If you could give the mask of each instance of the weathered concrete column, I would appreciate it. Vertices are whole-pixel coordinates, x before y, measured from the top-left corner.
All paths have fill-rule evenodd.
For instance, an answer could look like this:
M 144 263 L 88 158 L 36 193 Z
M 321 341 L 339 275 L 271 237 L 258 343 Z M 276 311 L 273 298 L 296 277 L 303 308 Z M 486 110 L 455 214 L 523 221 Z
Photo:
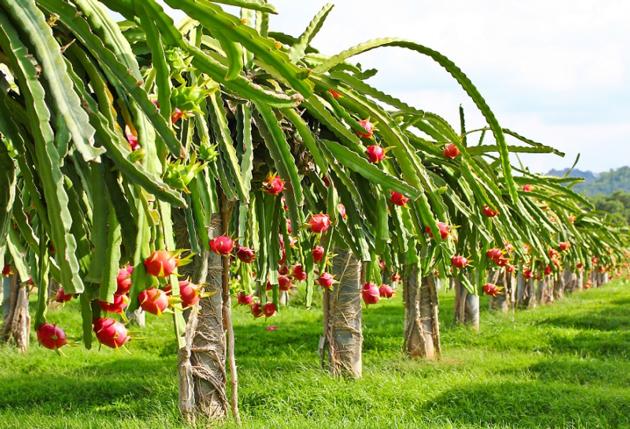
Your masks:
M 404 334 L 404 349 L 408 356 L 415 358 L 435 359 L 439 357 L 440 347 L 440 342 L 437 295 L 434 276 L 429 276 L 422 278 L 420 270 L 416 264 L 405 269 L 404 288 L 405 325 Z
M 508 313 L 509 309 L 509 298 L 512 292 L 511 283 L 508 282 L 506 269 L 501 268 L 490 271 L 488 277 L 488 282 L 492 283 L 503 288 L 502 293 L 490 298 L 490 309 L 502 312 L 503 313 Z
M 469 293 L 462 283 L 456 278 L 452 278 L 453 286 L 455 290 L 455 319 L 456 323 L 461 324 L 470 325 L 475 331 L 479 331 L 479 296 L 474 294 Z
M 564 276 L 560 273 L 555 273 L 551 275 L 552 291 L 554 300 L 558 300 L 564 298 L 565 285 Z
M 550 275 L 543 275 L 537 282 L 537 298 L 538 302 L 542 305 L 553 303 L 554 299 L 553 292 L 552 279 Z
M 361 285 L 361 263 L 349 250 L 337 248 L 332 261 L 332 271 L 335 278 L 338 282 L 332 290 L 326 290 L 324 294 L 324 346 L 321 352 L 328 355 L 328 367 L 332 375 L 360 378 L 362 374 L 362 345 L 363 341 L 362 330 Z
M 221 256 L 204 249 L 183 272 L 191 276 L 193 283 L 201 285 L 212 295 L 202 297 L 198 305 L 189 310 L 186 326 L 186 346 L 179 351 L 178 359 L 179 371 L 179 406 L 183 416 L 189 421 L 194 421 L 198 415 L 214 420 L 226 419 L 230 408 L 226 391 L 226 336 L 224 328 L 223 305 L 223 266 Z M 219 215 L 213 215 L 209 232 L 210 239 L 222 234 L 221 219 Z
M 8 296 L 6 296 L 7 310 L 4 314 L 2 337 L 3 340 L 13 342 L 18 349 L 22 352 L 26 352 L 29 346 L 30 338 L 29 290 L 29 286 L 27 282 L 21 283 L 16 273 L 10 279 L 8 287 Z
M 577 282 L 578 284 L 578 278 L 577 274 L 567 267 L 563 271 L 562 275 L 564 282 L 564 288 L 566 292 L 574 292 L 578 287 Z

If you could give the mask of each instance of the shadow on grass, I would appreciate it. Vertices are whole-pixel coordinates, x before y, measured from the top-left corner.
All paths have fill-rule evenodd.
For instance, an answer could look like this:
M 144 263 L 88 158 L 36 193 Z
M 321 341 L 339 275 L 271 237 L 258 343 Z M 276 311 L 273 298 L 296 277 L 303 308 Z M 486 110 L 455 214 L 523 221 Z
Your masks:
M 68 372 L 56 373 L 54 368 L 50 368 L 50 372 L 34 374 L 18 374 L 14 376 L 0 378 L 0 411 L 7 409 L 44 410 L 49 415 L 58 415 L 74 411 L 87 409 L 99 415 L 147 417 L 155 412 L 155 404 L 163 403 L 166 396 L 170 396 L 174 404 L 177 395 L 174 368 L 169 368 L 169 362 L 140 359 L 123 359 L 99 364 L 92 364 L 75 368 L 76 374 Z
M 551 358 L 537 363 L 528 367 L 526 370 L 536 377 L 536 379 L 545 382 L 560 382 L 568 384 L 583 386 L 591 385 L 604 387 L 606 386 L 626 388 L 630 385 L 630 362 L 620 361 L 619 360 L 611 362 L 603 360 L 581 360 L 574 358 L 565 359 L 561 358 Z
M 574 336 L 568 337 L 557 335 L 552 336 L 549 340 L 549 345 L 553 353 L 563 353 L 577 355 L 584 357 L 618 357 L 628 359 L 630 358 L 630 331 L 626 332 L 609 332 L 603 333 L 600 331 L 583 331 Z
M 544 318 L 538 322 L 539 324 L 580 329 L 593 329 L 603 331 L 613 331 L 630 330 L 630 300 L 615 300 L 613 305 L 602 306 L 593 311 L 586 310 L 572 315 L 567 315 Z
M 436 420 L 446 420 L 455 423 L 455 427 L 466 424 L 487 427 L 494 425 L 502 425 L 521 428 L 540 427 L 626 427 L 630 422 L 630 393 L 621 394 L 605 389 L 597 389 L 534 381 L 526 383 L 475 384 L 454 388 L 438 396 L 424 405 L 422 412 L 432 415 Z
M 626 306 L 626 307 L 630 305 L 630 298 L 620 298 L 618 299 L 617 299 L 610 301 L 612 305 L 613 304 L 621 306 Z

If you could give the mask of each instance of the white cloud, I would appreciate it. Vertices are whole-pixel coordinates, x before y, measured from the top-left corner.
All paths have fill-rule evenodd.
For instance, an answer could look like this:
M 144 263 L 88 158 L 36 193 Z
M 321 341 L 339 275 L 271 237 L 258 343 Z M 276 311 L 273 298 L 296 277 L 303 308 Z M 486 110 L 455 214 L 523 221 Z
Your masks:
M 572 165 L 577 155 L 581 155 L 578 166 L 596 171 L 602 171 L 627 165 L 629 160 L 628 153 L 628 146 L 619 140 L 619 136 L 630 136 L 630 123 L 626 122 L 610 123 L 605 126 L 587 123 L 566 125 L 547 122 L 542 115 L 530 114 L 512 118 L 508 114 L 504 119 L 514 125 L 514 130 L 528 130 L 528 135 L 537 140 L 548 144 L 566 153 L 565 159 L 547 155 L 523 155 L 522 160 L 534 171 L 545 172 L 552 168 L 567 167 Z
M 501 109 L 495 109 L 496 115 L 501 119 L 502 125 L 539 142 L 555 147 L 566 154 L 564 158 L 547 154 L 522 154 L 521 159 L 532 171 L 544 173 L 553 168 L 570 167 L 579 153 L 581 155 L 578 168 L 602 171 L 628 165 L 630 158 L 630 146 L 626 144 L 630 139 L 630 121 L 609 121 L 604 124 L 584 122 L 568 123 L 553 121 L 545 117 L 544 113 L 534 112 L 520 112 L 514 113 Z M 395 91 L 391 94 L 420 108 L 437 112 L 457 128 L 459 124 L 459 115 L 458 108 L 460 104 L 464 107 L 467 129 L 471 130 L 483 126 L 484 120 L 481 114 L 471 101 L 467 99 L 463 91 L 444 91 L 428 89 L 415 91 Z M 524 145 L 508 136 L 508 142 L 512 144 Z M 485 143 L 491 142 L 491 136 L 487 135 Z M 479 134 L 469 142 L 475 142 Z
M 523 158 L 535 172 L 571 165 L 578 151 L 583 155 L 577 167 L 599 171 L 628 164 L 630 157 L 630 53 L 627 47 L 630 41 L 630 2 L 626 0 L 474 0 L 452 0 L 437 2 L 429 0 L 336 0 L 336 5 L 314 43 L 323 53 L 332 54 L 371 38 L 395 36 L 411 39 L 440 51 L 456 62 L 473 81 L 496 114 L 502 125 L 522 133 L 535 140 L 555 146 L 567 153 L 565 160 L 550 156 L 527 156 Z M 483 119 L 466 95 L 450 77 L 430 60 L 404 50 L 391 48 L 367 53 L 355 58 L 366 66 L 379 68 L 379 73 L 372 81 L 375 85 L 427 110 L 440 114 L 454 123 L 458 123 L 457 110 L 460 103 L 465 106 L 469 127 L 483 126 Z M 279 9 L 279 15 L 271 17 L 271 29 L 295 35 L 300 34 L 311 18 L 327 1 L 321 0 L 270 0 Z
M 527 2 L 486 0 L 453 0 L 438 2 L 423 0 L 392 0 L 385 2 L 358 0 L 338 1 L 325 29 L 314 42 L 326 53 L 333 53 L 344 47 L 371 38 L 387 36 L 397 36 L 413 39 L 444 52 L 467 70 L 500 68 L 507 79 L 518 77 L 524 82 L 537 84 L 551 82 L 550 88 L 574 88 L 583 84 L 606 85 L 620 83 L 629 63 L 626 46 L 630 34 L 625 17 L 630 16 L 630 3 L 621 1 L 531 0 Z M 312 14 L 324 1 L 309 1 L 275 0 L 280 14 L 271 18 L 274 26 L 294 34 L 299 33 Z
M 450 57 L 468 74 L 494 110 L 503 126 L 515 129 L 534 139 L 557 147 L 568 154 L 565 159 L 549 156 L 528 156 L 524 158 L 534 170 L 543 171 L 553 167 L 570 166 L 578 152 L 583 154 L 578 167 L 599 171 L 627 164 L 630 157 L 630 99 L 630 52 L 627 48 L 630 36 L 627 18 L 630 14 L 630 2 L 619 0 L 532 0 L 525 2 L 514 0 L 452 0 L 440 2 L 425 0 L 391 0 L 387 2 L 359 0 L 339 0 L 314 44 L 325 53 L 332 54 L 365 40 L 377 37 L 396 36 L 412 39 L 438 50 Z M 409 102 L 440 114 L 456 124 L 458 104 L 464 103 L 470 125 L 480 125 L 482 120 L 468 99 L 447 74 L 427 60 L 399 49 L 389 49 L 363 54 L 356 60 L 381 70 L 373 82 L 378 86 L 394 93 Z M 280 15 L 272 17 L 272 28 L 298 35 L 312 16 L 326 2 L 317 0 L 274 0 Z

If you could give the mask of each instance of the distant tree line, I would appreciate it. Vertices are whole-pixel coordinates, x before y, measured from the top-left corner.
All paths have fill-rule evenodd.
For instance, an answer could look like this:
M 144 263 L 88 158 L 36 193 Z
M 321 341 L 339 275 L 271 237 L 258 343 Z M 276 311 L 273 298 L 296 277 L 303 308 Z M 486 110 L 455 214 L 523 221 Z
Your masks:
M 587 170 L 572 169 L 569 173 L 569 169 L 563 169 L 559 170 L 553 169 L 548 172 L 547 175 L 562 177 L 568 174 L 571 177 L 578 177 L 583 179 L 583 182 L 574 185 L 572 189 L 585 195 L 590 197 L 598 210 L 604 211 L 610 213 L 611 221 L 619 225 L 630 225 L 630 166 L 626 166 L 616 169 L 612 169 L 608 171 L 597 174 Z
M 590 197 L 597 209 L 610 213 L 610 218 L 615 224 L 624 225 L 630 225 L 630 193 L 622 190 L 618 190 L 609 195 L 600 194 Z M 630 182 L 630 175 L 627 180 Z
M 602 194 L 611 194 L 618 191 L 630 192 L 630 167 L 626 166 L 618 169 L 600 173 L 596 179 L 584 182 L 575 186 L 575 190 L 590 196 Z
M 589 196 L 593 196 L 602 194 L 609 195 L 617 191 L 621 191 L 630 192 L 630 166 L 626 166 L 616 169 L 612 169 L 606 172 L 596 174 L 590 171 L 583 171 L 578 169 L 570 170 L 569 177 L 578 177 L 585 180 L 572 188 L 576 191 Z M 553 169 L 546 174 L 560 177 L 567 174 L 568 169 L 557 170 Z

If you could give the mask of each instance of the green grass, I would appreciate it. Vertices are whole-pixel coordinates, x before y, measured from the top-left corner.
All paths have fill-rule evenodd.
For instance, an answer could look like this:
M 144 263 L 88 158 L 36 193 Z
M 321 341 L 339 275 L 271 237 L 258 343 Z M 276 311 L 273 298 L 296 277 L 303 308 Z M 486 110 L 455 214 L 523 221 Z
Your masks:
M 452 325 L 452 295 L 444 294 L 441 301 L 443 359 L 439 362 L 408 361 L 401 353 L 402 306 L 399 299 L 365 310 L 364 377 L 360 381 L 334 380 L 321 370 L 316 352 L 322 319 L 318 310 L 289 309 L 267 322 L 280 328 L 274 332 L 266 331 L 262 320 L 253 320 L 242 307 L 235 310 L 241 410 L 245 427 L 268 428 L 459 428 L 476 427 L 517 428 L 546 427 L 573 428 L 630 427 L 630 284 L 614 283 L 603 288 L 576 294 L 556 304 L 507 316 L 483 312 L 480 335 Z M 0 347 L 0 427 L 21 428 L 153 428 L 184 427 L 177 413 L 175 350 L 170 318 L 149 319 L 147 331 L 134 330 L 129 352 L 105 349 L 88 351 L 78 346 L 65 348 L 61 357 L 34 344 L 25 356 L 5 346 Z M 60 323 L 72 334 L 79 336 L 78 313 L 73 305 L 49 313 L 51 321 Z

